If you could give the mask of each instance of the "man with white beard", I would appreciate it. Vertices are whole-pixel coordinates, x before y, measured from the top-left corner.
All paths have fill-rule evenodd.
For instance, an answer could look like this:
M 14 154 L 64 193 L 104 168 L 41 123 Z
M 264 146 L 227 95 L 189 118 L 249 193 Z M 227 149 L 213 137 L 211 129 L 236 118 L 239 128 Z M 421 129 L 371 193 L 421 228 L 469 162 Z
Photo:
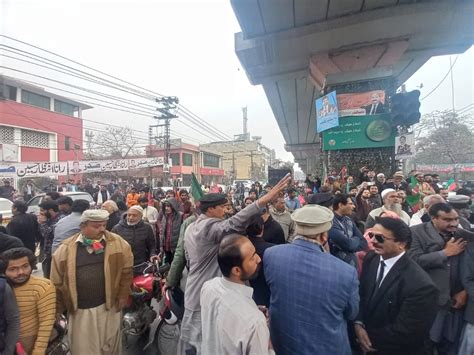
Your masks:
M 381 196 L 383 200 L 383 206 L 379 208 L 372 210 L 369 214 L 366 221 L 365 229 L 372 228 L 375 224 L 375 218 L 379 216 L 384 212 L 389 211 L 395 212 L 409 227 L 410 223 L 410 217 L 407 213 L 403 211 L 400 199 L 397 192 L 393 189 L 389 188 L 382 191 Z

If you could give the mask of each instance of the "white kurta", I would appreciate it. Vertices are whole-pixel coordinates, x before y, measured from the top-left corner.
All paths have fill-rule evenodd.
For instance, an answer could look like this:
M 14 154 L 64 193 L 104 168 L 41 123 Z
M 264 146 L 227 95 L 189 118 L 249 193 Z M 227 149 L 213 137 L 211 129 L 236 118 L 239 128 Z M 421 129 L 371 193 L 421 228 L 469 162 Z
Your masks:
M 274 352 L 269 349 L 269 331 L 265 317 L 252 299 L 253 289 L 247 286 L 229 281 L 221 276 L 206 282 L 202 288 L 201 295 L 202 339 L 201 350 L 202 354 L 236 355 L 241 354 L 271 354 Z
M 114 355 L 121 354 L 121 312 L 118 312 L 114 309 L 107 311 L 104 303 L 104 305 L 89 309 L 79 309 L 73 314 L 69 314 L 68 335 L 71 352 L 74 355 Z
M 158 211 L 155 207 L 151 206 L 147 206 L 147 207 L 143 209 L 143 219 L 147 219 L 152 228 L 154 233 L 156 233 L 156 225 L 158 218 L 159 214 Z

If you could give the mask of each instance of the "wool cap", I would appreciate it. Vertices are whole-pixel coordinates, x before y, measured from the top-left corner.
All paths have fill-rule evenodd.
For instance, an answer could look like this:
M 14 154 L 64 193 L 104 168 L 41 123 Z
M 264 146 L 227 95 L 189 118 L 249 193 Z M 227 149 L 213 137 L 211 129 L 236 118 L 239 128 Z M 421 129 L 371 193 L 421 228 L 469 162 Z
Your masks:
M 92 221 L 96 222 L 100 222 L 107 221 L 109 218 L 109 214 L 107 211 L 103 210 L 87 210 L 82 213 L 80 221 L 83 222 Z
M 291 216 L 296 225 L 296 232 L 303 236 L 311 236 L 320 234 L 328 231 L 331 229 L 334 216 L 333 212 L 328 208 L 317 205 L 308 205 L 294 211 Z
M 470 201 L 471 201 L 470 197 L 462 195 L 453 195 L 455 196 L 450 196 L 447 201 L 452 207 L 461 209 L 464 208 L 469 208 Z
M 142 207 L 138 205 L 133 205 L 135 206 L 131 206 L 129 209 L 129 210 L 133 210 L 138 212 L 143 215 L 144 211 Z

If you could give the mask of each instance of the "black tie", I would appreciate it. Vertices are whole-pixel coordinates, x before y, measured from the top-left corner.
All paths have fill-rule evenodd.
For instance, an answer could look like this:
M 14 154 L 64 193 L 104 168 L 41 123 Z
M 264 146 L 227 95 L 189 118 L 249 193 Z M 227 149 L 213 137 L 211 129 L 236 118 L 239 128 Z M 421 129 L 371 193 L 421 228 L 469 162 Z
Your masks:
M 380 267 L 376 282 L 376 289 L 378 289 L 379 288 L 383 278 L 384 274 L 385 263 L 382 259 L 380 262 Z

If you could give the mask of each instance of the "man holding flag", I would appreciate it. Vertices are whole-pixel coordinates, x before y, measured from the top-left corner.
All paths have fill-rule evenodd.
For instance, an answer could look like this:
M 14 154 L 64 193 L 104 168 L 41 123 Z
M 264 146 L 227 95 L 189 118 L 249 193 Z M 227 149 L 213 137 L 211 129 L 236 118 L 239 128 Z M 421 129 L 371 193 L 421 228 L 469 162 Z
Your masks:
M 434 194 L 435 193 L 433 189 L 429 183 L 424 181 L 424 175 L 419 172 L 414 172 L 410 178 L 409 188 L 409 192 L 407 196 L 407 201 L 411 207 L 414 213 L 422 208 L 422 201 L 425 196 Z
M 166 284 L 165 288 L 171 288 L 178 287 L 180 283 L 186 263 L 186 259 L 184 249 L 184 238 L 187 228 L 196 221 L 199 212 L 193 207 L 193 213 L 185 219 L 181 225 L 178 242 L 172 263 L 169 271 L 167 275 Z M 198 201 L 202 198 L 204 194 L 198 181 L 193 172 L 192 177 L 190 192 L 192 202 L 188 201 L 194 205 L 193 201 Z M 198 208 L 199 201 L 195 207 Z

